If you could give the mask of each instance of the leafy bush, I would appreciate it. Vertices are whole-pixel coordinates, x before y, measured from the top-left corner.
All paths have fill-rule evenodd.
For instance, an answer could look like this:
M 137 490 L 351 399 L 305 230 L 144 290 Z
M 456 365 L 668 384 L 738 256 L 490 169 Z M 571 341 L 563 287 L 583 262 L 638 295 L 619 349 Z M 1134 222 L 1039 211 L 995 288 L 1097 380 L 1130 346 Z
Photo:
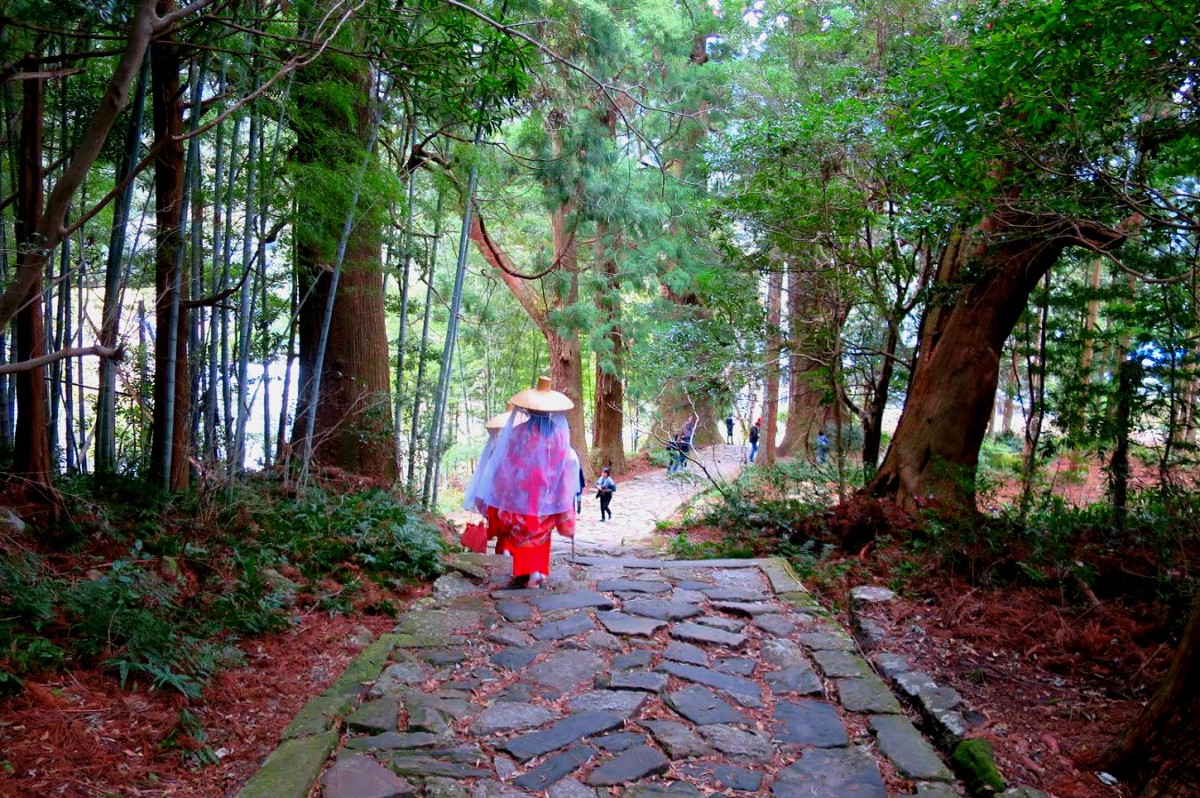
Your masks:
M 53 561 L 30 553 L 0 554 L 0 693 L 18 690 L 25 677 L 75 664 L 111 668 L 122 682 L 176 691 L 194 700 L 215 671 L 239 663 L 241 654 L 231 645 L 238 637 L 275 631 L 288 625 L 288 609 L 306 588 L 302 581 L 339 586 L 313 602 L 328 612 L 349 611 L 354 596 L 369 579 L 384 584 L 403 584 L 441 574 L 443 543 L 437 527 L 413 512 L 394 495 L 380 489 L 351 494 L 317 489 L 289 498 L 266 480 L 234 486 L 226 510 L 217 512 L 196 495 L 177 497 L 172 503 L 134 493 L 125 481 L 113 479 L 100 500 L 78 488 L 69 494 L 76 539 L 98 545 L 104 554 L 92 557 L 80 552 Z M 371 594 L 377 608 L 389 607 L 387 600 Z M 109 563 L 114 545 L 125 552 Z M 205 518 L 221 521 L 210 525 L 196 520 Z
M 262 530 L 260 539 L 264 547 L 311 578 L 339 574 L 351 567 L 384 580 L 414 581 L 430 579 L 443 573 L 442 557 L 445 545 L 437 528 L 413 513 L 392 494 L 383 490 L 373 490 L 340 496 L 315 489 L 302 496 L 281 501 L 256 514 L 255 521 Z

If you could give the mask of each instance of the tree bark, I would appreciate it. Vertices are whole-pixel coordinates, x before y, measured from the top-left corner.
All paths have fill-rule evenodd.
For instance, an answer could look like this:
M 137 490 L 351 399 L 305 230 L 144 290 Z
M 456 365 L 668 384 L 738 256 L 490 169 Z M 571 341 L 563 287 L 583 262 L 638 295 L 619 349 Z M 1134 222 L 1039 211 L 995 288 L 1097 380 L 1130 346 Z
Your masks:
M 188 284 L 185 262 L 181 256 L 186 168 L 184 148 L 180 139 L 183 127 L 179 53 L 174 42 L 164 38 L 151 44 L 151 89 L 153 125 L 155 136 L 154 180 L 156 229 L 155 238 L 155 302 L 154 390 L 150 473 L 153 482 L 178 492 L 187 488 L 190 471 L 190 380 L 187 373 L 188 312 L 182 305 L 181 293 Z M 159 15 L 174 11 L 174 0 L 159 0 Z
M 43 170 L 42 157 L 44 102 L 44 82 L 40 79 L 22 80 L 22 109 L 18 164 L 16 239 L 18 249 L 17 272 L 35 269 L 36 275 L 25 294 L 23 303 L 16 316 L 16 362 L 35 360 L 45 354 L 45 343 L 42 291 L 41 238 L 38 233 L 43 211 Z M 51 489 L 52 465 L 48 429 L 46 377 L 44 364 L 18 373 L 15 381 L 16 405 L 16 426 L 13 470 L 35 486 Z
M 996 212 L 985 219 L 970 235 L 954 235 L 942 255 L 934 285 L 934 295 L 948 298 L 928 305 L 922 325 L 919 355 L 902 416 L 885 460 L 874 480 L 864 489 L 868 495 L 893 497 L 901 507 L 909 511 L 931 503 L 974 509 L 976 465 L 998 381 L 1000 354 L 1035 286 L 1069 245 L 1084 245 L 1100 249 L 1116 248 L 1124 239 L 1122 235 L 1107 228 L 1059 219 L 1029 218 L 1016 212 Z M 1017 231 L 1037 231 L 1019 238 Z
M 768 276 L 767 305 L 768 303 L 764 403 L 765 426 L 763 430 L 764 439 L 762 445 L 764 465 L 769 468 L 776 463 L 776 444 L 778 428 L 778 407 L 780 376 L 780 365 L 782 345 L 780 325 L 781 321 L 781 300 L 783 271 L 776 267 Z
M 1195 796 L 1200 782 L 1200 602 L 1196 602 L 1179 647 L 1163 682 L 1139 718 L 1109 754 L 1107 770 L 1122 778 L 1135 798 L 1181 798 Z
M 780 457 L 785 457 L 802 451 L 811 456 L 817 433 L 829 422 L 831 407 L 822 401 L 827 392 L 820 372 L 830 356 L 826 344 L 833 320 L 842 314 L 822 312 L 827 308 L 832 311 L 831 303 L 821 295 L 823 281 L 801 269 L 794 261 L 788 267 L 788 372 L 789 378 L 788 415 L 783 439 L 776 450 Z
M 606 290 L 596 296 L 596 304 L 606 329 L 605 338 L 609 349 L 607 363 L 598 353 L 595 371 L 595 378 L 592 446 L 597 464 L 610 467 L 615 475 L 623 473 L 626 467 L 623 433 L 624 384 L 622 375 L 625 346 L 623 331 L 620 325 L 620 285 L 615 262 L 607 250 L 608 227 L 600 223 L 597 233 L 597 251 L 599 270 L 604 278 Z
M 321 464 L 391 483 L 397 473 L 391 427 L 390 360 L 385 326 L 381 220 L 369 210 L 359 213 L 348 239 L 328 333 L 320 390 L 317 401 L 312 458 Z M 372 75 L 364 64 L 348 57 L 327 56 L 299 75 L 317 74 L 313 84 L 299 79 L 297 160 L 300 164 L 360 175 L 373 124 Z M 312 385 L 320 336 L 334 268 L 330 251 L 338 241 L 318 240 L 311 231 L 298 244 L 299 293 L 302 299 L 298 316 L 300 401 L 293 433 L 293 443 L 303 443 L 311 395 L 305 387 Z M 332 196 L 310 188 L 299 193 L 300 217 L 321 218 L 323 230 L 337 230 L 346 216 L 351 199 L 348 193 Z M 354 118 L 347 120 L 336 105 L 326 103 L 316 81 L 354 93 Z

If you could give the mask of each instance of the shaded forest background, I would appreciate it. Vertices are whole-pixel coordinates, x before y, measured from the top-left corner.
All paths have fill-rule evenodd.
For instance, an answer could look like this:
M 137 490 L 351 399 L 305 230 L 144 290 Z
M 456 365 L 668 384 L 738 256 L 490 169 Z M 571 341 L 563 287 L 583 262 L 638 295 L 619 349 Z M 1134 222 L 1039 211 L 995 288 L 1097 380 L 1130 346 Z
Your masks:
M 302 0 L 157 0 L 57 3 L 17 0 L 0 4 L 0 450 L 6 523 L 0 533 L 0 689 L 79 662 L 118 673 L 122 683 L 173 689 L 195 701 L 240 638 L 278 629 L 288 590 L 325 607 L 354 602 L 386 612 L 407 587 L 438 572 L 442 540 L 425 510 L 452 509 L 485 434 L 481 423 L 544 372 L 572 399 L 571 438 L 589 470 L 662 457 L 662 444 L 695 414 L 698 445 L 724 439 L 723 418 L 735 416 L 738 442 L 761 415 L 763 467 L 720 494 L 710 525 L 729 531 L 721 545 L 818 561 L 821 547 L 859 554 L 897 540 L 977 584 L 1016 580 L 1063 588 L 1065 602 L 1147 601 L 1161 612 L 1152 633 L 1178 651 L 1162 690 L 1110 762 L 1138 795 L 1196 787 L 1187 768 L 1163 776 L 1166 748 L 1196 735 L 1198 617 L 1193 617 L 1200 318 L 1198 275 L 1197 16 L 1184 2 L 761 2 L 751 3 Z M 1064 479 L 1094 485 L 1077 507 L 1065 500 Z M 831 440 L 829 460 L 818 463 L 817 433 Z M 1123 562 L 1135 587 L 1116 588 Z

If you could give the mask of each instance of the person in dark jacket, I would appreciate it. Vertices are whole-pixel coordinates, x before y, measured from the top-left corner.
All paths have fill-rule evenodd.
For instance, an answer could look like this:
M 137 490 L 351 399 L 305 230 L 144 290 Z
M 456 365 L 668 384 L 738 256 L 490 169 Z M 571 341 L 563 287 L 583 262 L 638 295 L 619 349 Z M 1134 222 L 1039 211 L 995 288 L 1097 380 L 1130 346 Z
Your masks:
M 727 432 L 727 443 L 731 446 L 734 442 L 734 419 L 732 414 L 725 419 L 725 423 Z
M 612 518 L 612 513 L 610 507 L 611 500 L 616 488 L 616 482 L 610 477 L 610 467 L 604 467 L 601 472 L 601 476 L 597 483 L 597 496 L 600 501 L 601 522 Z
M 749 434 L 749 438 L 750 448 L 749 461 L 754 463 L 759 444 L 760 431 L 757 421 L 751 428 Z

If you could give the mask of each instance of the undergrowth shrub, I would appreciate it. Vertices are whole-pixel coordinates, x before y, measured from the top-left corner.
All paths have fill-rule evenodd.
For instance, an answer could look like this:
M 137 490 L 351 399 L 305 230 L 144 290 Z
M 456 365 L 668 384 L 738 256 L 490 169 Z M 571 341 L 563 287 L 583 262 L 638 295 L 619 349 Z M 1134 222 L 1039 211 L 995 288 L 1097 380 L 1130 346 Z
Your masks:
M 111 670 L 124 685 L 172 690 L 195 700 L 214 672 L 240 663 L 240 653 L 232 644 L 242 637 L 286 628 L 291 607 L 305 595 L 321 610 L 347 612 L 368 581 L 395 587 L 440 575 L 444 545 L 437 526 L 384 490 L 347 493 L 313 488 L 296 497 L 284 494 L 277 484 L 263 478 L 238 484 L 218 497 L 168 497 L 131 490 L 136 483 L 115 478 L 98 498 L 80 482 L 66 489 L 73 551 L 48 557 L 22 548 L 0 550 L 0 693 L 17 691 L 26 677 L 62 668 L 99 666 Z M 391 606 L 376 591 L 369 596 L 373 607 Z M 224 508 L 211 506 L 218 498 L 227 502 Z

